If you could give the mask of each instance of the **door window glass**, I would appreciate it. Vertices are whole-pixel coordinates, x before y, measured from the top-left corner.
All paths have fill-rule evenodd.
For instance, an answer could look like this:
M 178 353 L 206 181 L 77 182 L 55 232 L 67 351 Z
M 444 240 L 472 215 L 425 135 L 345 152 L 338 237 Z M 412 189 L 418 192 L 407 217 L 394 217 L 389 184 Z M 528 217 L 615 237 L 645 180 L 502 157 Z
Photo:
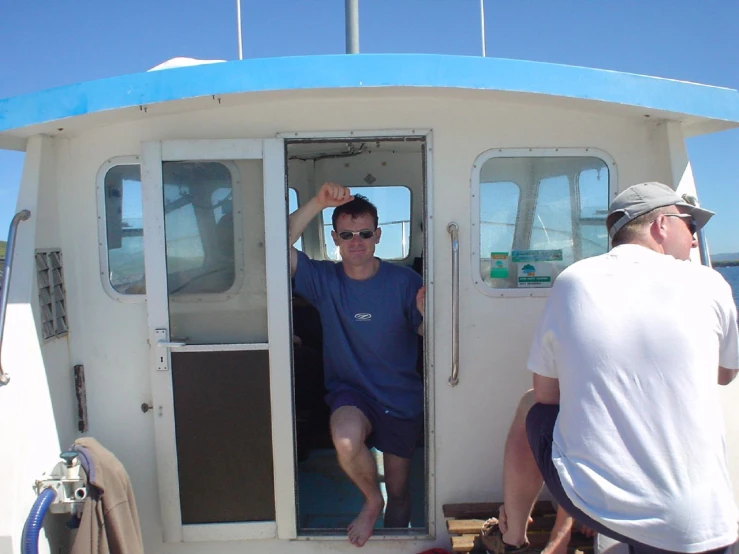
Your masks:
M 221 293 L 230 289 L 234 283 L 235 268 L 232 176 L 228 168 L 219 162 L 167 162 L 163 164 L 164 204 L 166 235 L 168 290 L 170 295 Z

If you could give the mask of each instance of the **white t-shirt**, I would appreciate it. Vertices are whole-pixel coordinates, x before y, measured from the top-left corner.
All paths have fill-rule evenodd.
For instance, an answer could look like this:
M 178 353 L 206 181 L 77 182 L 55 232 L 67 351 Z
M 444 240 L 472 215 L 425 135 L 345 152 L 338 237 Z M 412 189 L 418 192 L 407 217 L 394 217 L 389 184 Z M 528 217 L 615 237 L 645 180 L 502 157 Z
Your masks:
M 650 546 L 678 552 L 700 552 L 725 546 L 737 541 L 737 512 L 726 462 L 723 417 L 719 396 L 718 368 L 739 369 L 739 345 L 736 310 L 729 285 L 718 272 L 697 264 L 678 260 L 637 245 L 622 245 L 603 255 L 578 262 L 564 271 L 556 280 L 537 330 L 527 366 L 532 372 L 560 380 L 560 411 L 554 431 L 552 456 L 566 494 L 577 507 L 612 530 Z

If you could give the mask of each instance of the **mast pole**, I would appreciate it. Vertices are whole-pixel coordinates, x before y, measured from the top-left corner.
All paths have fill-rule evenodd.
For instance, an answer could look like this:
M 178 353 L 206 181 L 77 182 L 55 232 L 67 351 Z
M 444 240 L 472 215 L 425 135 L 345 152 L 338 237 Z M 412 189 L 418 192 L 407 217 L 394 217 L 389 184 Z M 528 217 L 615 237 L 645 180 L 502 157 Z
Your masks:
M 355 54 L 359 53 L 359 15 L 358 0 L 345 0 L 346 34 L 346 54 Z
M 237 29 L 238 51 L 238 59 L 241 60 L 243 59 L 242 30 L 241 17 L 241 0 L 236 0 L 237 6 Z

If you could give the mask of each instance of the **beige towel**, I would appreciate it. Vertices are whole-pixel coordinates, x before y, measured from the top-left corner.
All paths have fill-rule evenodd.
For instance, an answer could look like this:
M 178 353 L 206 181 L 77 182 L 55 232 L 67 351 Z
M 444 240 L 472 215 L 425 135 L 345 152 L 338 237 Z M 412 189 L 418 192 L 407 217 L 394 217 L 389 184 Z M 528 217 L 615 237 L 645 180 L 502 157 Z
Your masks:
M 71 553 L 76 554 L 143 554 L 144 550 L 135 501 L 128 474 L 119 460 L 96 440 L 90 437 L 84 437 L 76 440 L 72 448 L 89 464 L 88 485 L 88 495 L 86 499 L 79 529 Z

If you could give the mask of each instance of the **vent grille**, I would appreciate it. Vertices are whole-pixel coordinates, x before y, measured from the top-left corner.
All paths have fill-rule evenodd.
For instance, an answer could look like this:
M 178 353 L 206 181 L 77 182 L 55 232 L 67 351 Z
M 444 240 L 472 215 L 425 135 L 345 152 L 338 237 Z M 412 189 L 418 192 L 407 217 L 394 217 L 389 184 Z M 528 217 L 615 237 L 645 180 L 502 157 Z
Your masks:
M 36 252 L 36 265 L 42 332 L 42 338 L 46 340 L 66 335 L 68 331 L 66 304 L 66 297 L 63 274 L 62 255 L 60 250 Z

